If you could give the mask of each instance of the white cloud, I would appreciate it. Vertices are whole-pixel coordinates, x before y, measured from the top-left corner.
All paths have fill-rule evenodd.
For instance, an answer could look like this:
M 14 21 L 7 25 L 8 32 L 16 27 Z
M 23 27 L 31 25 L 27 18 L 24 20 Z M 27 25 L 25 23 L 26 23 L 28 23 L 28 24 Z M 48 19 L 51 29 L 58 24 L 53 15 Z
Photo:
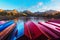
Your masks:
M 43 5 L 43 2 L 39 2 L 38 4 L 31 7 L 32 8 L 38 8 Z
M 43 5 L 43 2 L 39 2 L 38 5 L 41 6 Z
M 39 2 L 38 4 L 34 5 L 29 8 L 28 9 L 28 10 L 33 11 L 38 11 L 40 7 L 44 5 L 43 2 Z

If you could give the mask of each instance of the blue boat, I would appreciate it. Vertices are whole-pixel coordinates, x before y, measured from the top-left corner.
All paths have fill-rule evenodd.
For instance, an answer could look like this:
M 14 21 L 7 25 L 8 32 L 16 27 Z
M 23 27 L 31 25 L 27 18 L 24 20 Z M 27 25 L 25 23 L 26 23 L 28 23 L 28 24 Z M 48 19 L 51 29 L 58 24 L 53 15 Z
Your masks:
M 2 31 L 9 26 L 14 23 L 13 19 L 12 21 L 9 21 L 1 25 L 0 26 L 0 33 Z

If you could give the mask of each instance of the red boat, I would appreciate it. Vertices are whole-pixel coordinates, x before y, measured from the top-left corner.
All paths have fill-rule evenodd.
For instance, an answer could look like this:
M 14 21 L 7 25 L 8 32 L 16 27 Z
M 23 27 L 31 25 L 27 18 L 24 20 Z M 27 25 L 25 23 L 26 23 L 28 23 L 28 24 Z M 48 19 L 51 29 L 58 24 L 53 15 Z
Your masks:
M 38 38 L 39 36 L 40 40 L 42 39 L 43 40 L 45 38 L 46 40 L 46 37 L 42 36 L 44 37 L 40 37 L 43 35 L 42 33 L 37 26 L 37 25 L 34 24 L 36 23 L 29 21 L 27 22 L 26 22 L 24 26 L 25 27 L 24 30 L 25 28 L 24 32 L 27 37 L 31 39 L 29 40 L 34 40 Z

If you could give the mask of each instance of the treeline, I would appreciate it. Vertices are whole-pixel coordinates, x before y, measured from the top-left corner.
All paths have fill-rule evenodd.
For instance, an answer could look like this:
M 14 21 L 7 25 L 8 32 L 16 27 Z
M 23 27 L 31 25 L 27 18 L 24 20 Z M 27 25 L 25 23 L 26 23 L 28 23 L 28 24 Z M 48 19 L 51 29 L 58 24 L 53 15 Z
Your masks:
M 0 8 L 0 18 L 1 16 L 10 18 L 10 17 L 14 18 L 19 17 L 24 17 L 22 16 L 27 17 L 42 17 L 53 18 L 51 17 L 56 18 L 60 18 L 60 12 L 59 11 L 51 10 L 43 12 L 36 12 L 32 13 L 31 11 L 26 10 L 22 12 L 18 12 L 18 11 L 14 9 L 15 10 L 1 10 Z

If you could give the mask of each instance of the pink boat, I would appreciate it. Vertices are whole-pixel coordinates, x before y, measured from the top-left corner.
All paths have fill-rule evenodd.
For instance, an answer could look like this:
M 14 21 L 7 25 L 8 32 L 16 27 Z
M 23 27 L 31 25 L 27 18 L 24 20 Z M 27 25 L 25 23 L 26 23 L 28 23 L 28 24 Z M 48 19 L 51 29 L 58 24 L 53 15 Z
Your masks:
M 60 19 L 52 19 L 50 20 L 47 21 L 50 22 L 60 23 Z
M 43 22 L 39 22 L 39 27 L 37 26 L 46 37 L 47 35 L 47 38 L 52 40 L 56 40 L 60 39 L 60 29 L 59 31 L 60 28 L 56 26 L 52 25 L 48 23 Z
M 50 22 L 45 22 L 47 23 L 55 26 L 60 27 L 60 23 Z
M 0 25 L 5 23 L 5 21 L 0 21 Z

